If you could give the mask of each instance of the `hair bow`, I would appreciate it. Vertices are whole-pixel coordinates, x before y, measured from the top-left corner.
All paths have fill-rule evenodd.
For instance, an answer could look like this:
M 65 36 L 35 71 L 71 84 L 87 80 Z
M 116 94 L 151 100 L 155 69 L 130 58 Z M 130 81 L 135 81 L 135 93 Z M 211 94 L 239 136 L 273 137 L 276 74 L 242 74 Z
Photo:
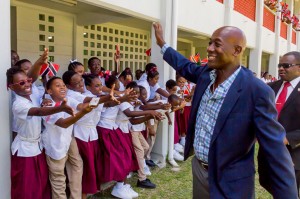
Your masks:
M 77 59 L 73 59 L 75 60 L 70 60 L 70 63 L 78 62 Z
M 153 72 L 157 72 L 157 67 L 154 67 L 150 69 L 150 72 L 155 73 Z

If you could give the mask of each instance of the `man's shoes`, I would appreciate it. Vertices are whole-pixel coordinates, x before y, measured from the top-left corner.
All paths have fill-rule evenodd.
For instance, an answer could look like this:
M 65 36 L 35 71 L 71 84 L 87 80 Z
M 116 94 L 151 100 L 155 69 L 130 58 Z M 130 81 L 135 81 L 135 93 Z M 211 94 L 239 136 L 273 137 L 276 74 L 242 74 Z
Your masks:
M 155 167 L 157 165 L 151 160 L 145 160 L 146 164 L 151 167 Z
M 173 150 L 173 158 L 178 161 L 183 161 L 184 159 L 184 158 L 180 153 L 175 150 Z
M 138 179 L 137 183 L 137 187 L 151 189 L 157 188 L 155 187 L 157 186 L 148 179 L 146 179 L 142 181 L 139 181 Z
M 174 148 L 177 152 L 182 153 L 184 153 L 184 148 L 181 144 L 177 143 L 174 145 Z

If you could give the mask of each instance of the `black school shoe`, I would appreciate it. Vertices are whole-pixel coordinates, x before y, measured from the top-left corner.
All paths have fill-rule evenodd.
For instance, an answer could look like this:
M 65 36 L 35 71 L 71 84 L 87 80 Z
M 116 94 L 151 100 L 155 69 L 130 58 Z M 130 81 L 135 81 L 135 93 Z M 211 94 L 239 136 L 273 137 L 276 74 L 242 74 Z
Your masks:
M 151 167 L 155 167 L 157 165 L 151 160 L 145 160 L 146 164 Z
M 137 183 L 137 187 L 149 189 L 153 189 L 156 188 L 156 185 L 149 180 L 150 179 L 146 179 L 142 181 L 139 181 L 138 179 Z

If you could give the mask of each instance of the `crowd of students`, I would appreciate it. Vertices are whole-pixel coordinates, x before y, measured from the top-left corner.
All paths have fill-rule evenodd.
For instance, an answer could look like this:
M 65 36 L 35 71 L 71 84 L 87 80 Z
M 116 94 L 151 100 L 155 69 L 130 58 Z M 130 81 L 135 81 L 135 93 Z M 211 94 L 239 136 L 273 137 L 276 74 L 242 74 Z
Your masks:
M 188 122 L 195 85 L 187 81 L 177 74 L 176 80 L 169 79 L 162 89 L 158 83 L 159 73 L 155 64 L 149 63 L 145 66 L 145 70 L 136 70 L 134 79 L 131 69 L 127 68 L 123 71 L 119 72 L 120 55 L 116 52 L 115 57 L 116 67 L 114 71 L 108 71 L 101 67 L 101 62 L 99 58 L 93 57 L 88 60 L 88 72 L 85 72 L 83 64 L 77 61 L 71 61 L 67 69 L 61 77 L 42 75 L 42 86 L 37 84 L 42 66 L 48 62 L 48 51 L 46 48 L 42 56 L 33 64 L 27 59 L 20 59 L 16 52 L 12 50 L 12 67 L 7 70 L 7 86 L 12 92 L 13 134 L 11 166 L 11 198 L 67 198 L 66 189 L 68 184 L 70 198 L 86 198 L 88 194 L 93 194 L 99 191 L 101 184 L 112 181 L 117 181 L 110 194 L 119 198 L 135 198 L 139 196 L 125 180 L 133 171 L 138 173 L 137 187 L 154 189 L 156 185 L 149 180 L 147 176 L 151 175 L 150 167 L 157 165 L 151 159 L 151 152 L 155 142 L 157 127 L 160 121 L 166 118 L 170 125 L 174 122 L 174 160 L 182 161 Z M 169 115 L 170 112 L 175 112 L 175 118 L 173 122 Z

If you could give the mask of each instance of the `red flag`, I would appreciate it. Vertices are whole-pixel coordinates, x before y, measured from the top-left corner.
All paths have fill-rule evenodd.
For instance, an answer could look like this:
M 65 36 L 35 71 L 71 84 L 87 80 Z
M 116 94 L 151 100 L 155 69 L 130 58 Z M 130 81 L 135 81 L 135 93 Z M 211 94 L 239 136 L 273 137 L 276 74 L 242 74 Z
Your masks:
M 200 56 L 199 52 L 197 53 L 193 56 L 192 54 L 189 59 L 189 60 L 194 63 L 198 63 L 200 60 Z
M 60 67 L 59 65 L 54 63 L 48 62 L 48 64 L 43 64 L 42 66 L 39 74 L 42 76 L 48 75 L 49 76 L 56 76 L 57 73 Z
M 151 48 L 147 49 L 149 50 L 145 50 L 147 51 L 145 52 L 147 56 L 151 56 Z
M 203 66 L 207 64 L 208 60 L 209 59 L 205 58 L 201 60 L 201 66 Z

